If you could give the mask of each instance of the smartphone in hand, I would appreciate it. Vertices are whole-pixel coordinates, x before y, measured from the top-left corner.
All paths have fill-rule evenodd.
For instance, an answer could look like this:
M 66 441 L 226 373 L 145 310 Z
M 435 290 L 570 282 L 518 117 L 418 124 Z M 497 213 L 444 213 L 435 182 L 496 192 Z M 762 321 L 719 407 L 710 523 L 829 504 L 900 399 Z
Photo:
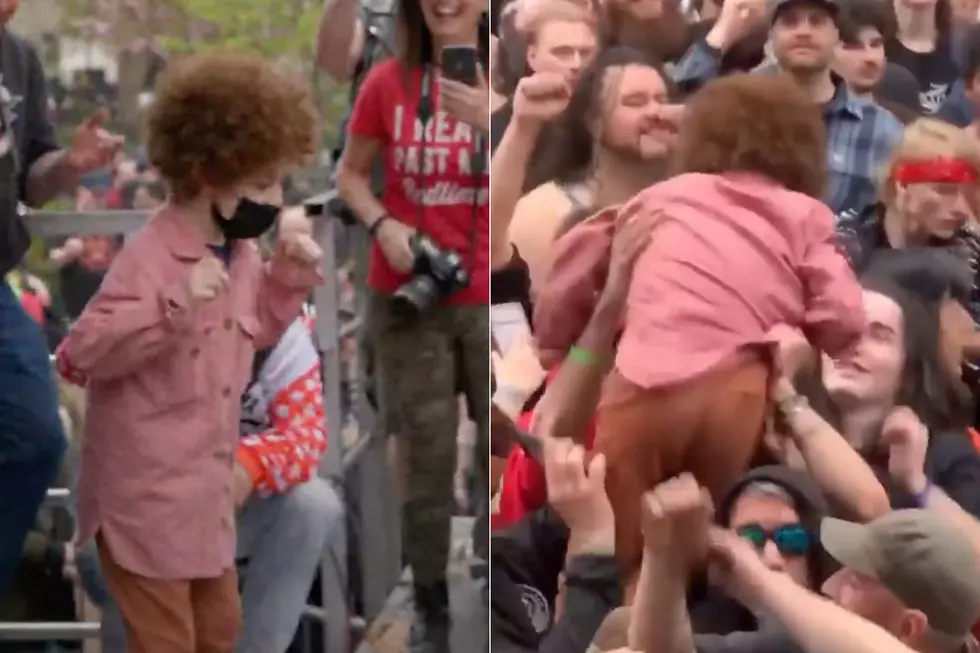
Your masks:
M 442 49 L 441 55 L 442 77 L 471 86 L 476 86 L 478 79 L 478 59 L 476 47 L 468 46 L 447 46 Z

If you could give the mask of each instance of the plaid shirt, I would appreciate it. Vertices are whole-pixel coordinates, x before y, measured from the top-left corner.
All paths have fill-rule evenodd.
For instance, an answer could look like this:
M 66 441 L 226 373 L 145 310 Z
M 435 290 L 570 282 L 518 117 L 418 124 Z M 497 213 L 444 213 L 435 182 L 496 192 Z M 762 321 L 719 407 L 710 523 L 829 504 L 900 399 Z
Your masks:
M 888 111 L 875 103 L 855 96 L 840 79 L 835 78 L 837 88 L 833 99 L 823 107 L 828 139 L 828 185 L 824 200 L 836 215 L 849 211 L 862 213 L 876 202 L 875 183 L 879 170 L 885 166 L 892 151 L 900 139 L 903 127 L 900 121 Z M 701 40 L 692 45 L 674 69 L 673 77 L 679 88 L 690 91 L 717 77 L 722 55 Z M 756 71 L 765 74 L 779 70 L 774 66 L 761 66 Z

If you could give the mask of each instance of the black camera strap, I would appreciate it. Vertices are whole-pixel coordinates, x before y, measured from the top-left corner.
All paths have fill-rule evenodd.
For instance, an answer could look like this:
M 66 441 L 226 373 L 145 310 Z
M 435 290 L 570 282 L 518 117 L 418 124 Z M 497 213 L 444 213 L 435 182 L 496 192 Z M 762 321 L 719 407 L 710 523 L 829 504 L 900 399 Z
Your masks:
M 479 201 L 481 182 L 484 174 L 486 151 L 486 140 L 484 134 L 478 129 L 474 128 L 473 149 L 471 153 L 471 168 L 473 196 L 471 207 L 471 227 L 467 252 L 463 261 L 464 268 L 471 279 L 475 270 L 475 258 L 479 225 Z M 425 220 L 425 208 L 424 195 L 427 188 L 426 157 L 428 126 L 435 113 L 433 106 L 433 67 L 427 63 L 423 69 L 420 87 L 420 96 L 416 114 L 422 125 L 422 137 L 420 157 L 420 198 L 416 228 L 422 233 Z

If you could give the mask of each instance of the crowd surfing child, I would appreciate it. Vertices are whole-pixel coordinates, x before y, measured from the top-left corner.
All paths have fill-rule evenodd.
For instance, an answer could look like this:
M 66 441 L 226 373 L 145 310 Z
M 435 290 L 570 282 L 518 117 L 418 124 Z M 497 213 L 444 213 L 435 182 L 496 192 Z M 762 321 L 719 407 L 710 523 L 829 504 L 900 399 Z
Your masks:
M 272 346 L 297 316 L 312 287 L 319 281 L 319 249 L 306 233 L 285 234 L 272 261 L 264 267 L 254 239 L 273 226 L 282 201 L 281 178 L 315 151 L 316 113 L 305 83 L 278 73 L 271 64 L 253 55 L 213 54 L 192 57 L 172 65 L 160 86 L 148 117 L 148 155 L 172 192 L 168 202 L 122 247 L 99 290 L 76 322 L 58 354 L 59 369 L 70 379 L 88 383 L 87 413 L 78 496 L 80 543 L 95 536 L 107 584 L 125 620 L 129 653 L 232 653 L 241 621 L 234 557 L 235 548 L 233 471 L 239 438 L 240 402 L 256 349 Z
M 704 88 L 689 105 L 674 154 L 675 177 L 648 188 L 620 210 L 606 211 L 572 229 L 557 243 L 553 269 L 536 303 L 535 332 L 541 350 L 568 350 L 571 362 L 595 364 L 594 355 L 572 347 L 605 279 L 612 235 L 626 221 L 644 221 L 650 226 L 651 240 L 636 262 L 614 366 L 602 391 L 594 449 L 608 459 L 607 489 L 616 513 L 617 555 L 633 581 L 643 553 L 639 516 L 642 494 L 667 478 L 689 470 L 717 499 L 746 468 L 758 450 L 769 410 L 768 394 L 773 362 L 767 334 L 777 324 L 801 328 L 810 341 L 832 356 L 846 355 L 865 330 L 860 287 L 836 245 L 832 212 L 820 202 L 825 176 L 826 142 L 819 110 L 789 79 L 741 75 L 721 79 Z

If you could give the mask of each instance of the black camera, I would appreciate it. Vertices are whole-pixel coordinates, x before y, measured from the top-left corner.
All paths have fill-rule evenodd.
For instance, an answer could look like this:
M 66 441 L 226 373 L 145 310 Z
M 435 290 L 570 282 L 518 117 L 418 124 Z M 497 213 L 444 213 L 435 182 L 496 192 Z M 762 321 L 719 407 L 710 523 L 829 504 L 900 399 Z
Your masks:
M 438 300 L 466 287 L 470 282 L 469 274 L 463 269 L 461 258 L 457 253 L 440 249 L 430 238 L 417 233 L 412 240 L 414 263 L 412 278 L 395 291 L 393 298 L 394 308 L 397 313 L 406 316 L 416 316 L 431 308 Z

